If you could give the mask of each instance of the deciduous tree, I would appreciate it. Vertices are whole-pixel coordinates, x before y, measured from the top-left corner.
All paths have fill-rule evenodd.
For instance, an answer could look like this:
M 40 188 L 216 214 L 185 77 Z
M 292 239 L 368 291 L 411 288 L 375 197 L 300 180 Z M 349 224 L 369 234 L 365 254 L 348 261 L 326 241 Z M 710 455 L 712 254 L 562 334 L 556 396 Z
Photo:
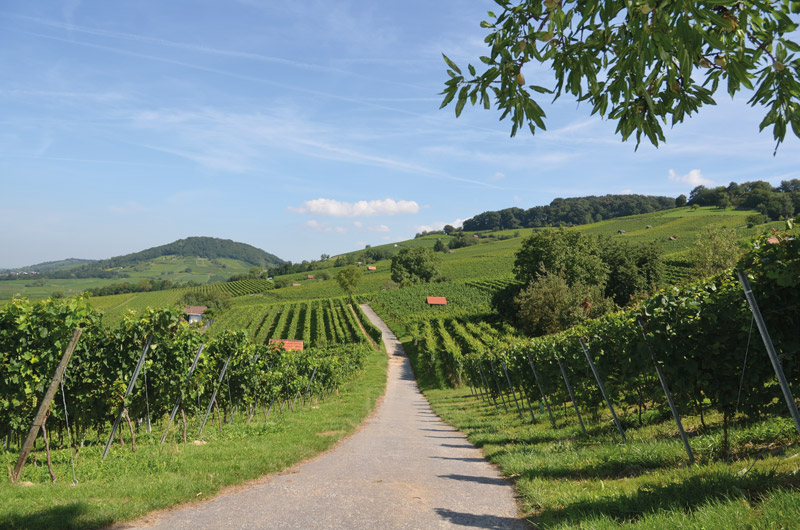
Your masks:
M 767 108 L 760 129 L 771 128 L 778 146 L 783 141 L 789 128 L 800 138 L 800 46 L 789 37 L 796 30 L 800 3 L 796 0 L 776 0 L 771 2 L 658 0 L 495 0 L 501 10 L 480 24 L 489 31 L 485 41 L 489 49 L 477 67 L 469 64 L 465 72 L 445 55 L 449 77 L 444 86 L 442 107 L 454 102 L 457 117 L 468 102 L 501 111 L 501 120 L 510 116 L 512 136 L 526 124 L 534 134 L 536 128 L 545 129 L 545 113 L 537 100 L 544 94 L 569 95 L 592 106 L 590 111 L 617 122 L 617 131 L 625 140 L 634 134 L 638 146 L 643 135 L 654 145 L 665 140 L 663 126 L 679 123 L 705 105 L 716 104 L 712 96 L 723 87 L 731 97 L 743 89 L 752 90 L 749 104 Z M 547 65 L 553 72 L 553 85 L 546 87 L 527 83 L 524 71 L 529 62 Z

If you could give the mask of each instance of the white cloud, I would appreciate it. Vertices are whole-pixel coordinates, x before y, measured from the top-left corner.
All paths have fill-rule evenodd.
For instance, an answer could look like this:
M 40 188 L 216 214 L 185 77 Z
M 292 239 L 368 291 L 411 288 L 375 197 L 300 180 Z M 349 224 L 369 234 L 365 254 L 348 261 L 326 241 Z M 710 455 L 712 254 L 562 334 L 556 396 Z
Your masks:
M 621 194 L 632 194 L 634 193 L 632 189 L 625 189 L 620 191 Z
M 701 185 L 707 186 L 712 184 L 714 182 L 702 176 L 701 170 L 697 169 L 692 169 L 689 173 L 679 176 L 673 169 L 669 169 L 669 180 L 680 183 L 689 185 L 693 187 Z
M 380 224 L 382 225 L 377 225 L 368 227 L 368 230 L 372 231 L 383 232 L 389 232 L 390 228 L 386 225 Z
M 355 221 L 354 220 L 353 225 L 358 228 L 362 228 L 363 226 L 363 224 L 359 221 Z
M 302 214 L 306 213 L 339 217 L 358 217 L 382 215 L 415 214 L 419 212 L 419 205 L 414 201 L 407 201 L 403 200 L 397 201 L 388 198 L 384 200 L 359 201 L 354 203 L 339 201 L 332 199 L 320 198 L 309 201 L 305 201 L 301 207 L 289 207 L 290 211 Z
M 497 172 L 489 179 L 492 181 L 496 181 L 504 178 L 505 176 L 506 175 L 501 172 Z
M 457 229 L 463 225 L 463 219 L 456 219 L 455 221 L 448 223 L 438 221 L 430 224 L 431 225 L 416 225 L 415 228 L 418 232 L 423 232 L 438 231 L 443 229 L 445 225 L 450 225 Z

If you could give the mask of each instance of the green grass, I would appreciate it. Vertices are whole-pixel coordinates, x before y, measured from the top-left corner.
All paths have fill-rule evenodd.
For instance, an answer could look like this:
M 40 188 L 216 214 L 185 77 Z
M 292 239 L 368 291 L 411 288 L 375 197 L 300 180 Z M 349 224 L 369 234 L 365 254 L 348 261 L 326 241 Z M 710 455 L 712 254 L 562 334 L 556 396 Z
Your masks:
M 523 513 L 540 528 L 660 529 L 665 528 L 727 529 L 732 528 L 795 528 L 800 517 L 800 453 L 797 434 L 790 421 L 776 418 L 754 423 L 739 422 L 732 430 L 731 441 L 735 458 L 729 463 L 720 458 L 721 436 L 718 418 L 705 418 L 709 429 L 699 427 L 699 418 L 684 418 L 684 425 L 692 434 L 691 443 L 699 464 L 686 466 L 687 458 L 673 422 L 652 415 L 653 423 L 638 427 L 630 417 L 627 432 L 628 442 L 623 444 L 608 417 L 600 423 L 587 422 L 588 436 L 581 433 L 571 408 L 554 407 L 559 429 L 552 429 L 546 415 L 536 410 L 540 424 L 531 424 L 528 413 L 521 421 L 512 403 L 508 413 L 472 396 L 469 390 L 463 389 L 426 389 L 425 393 L 435 412 L 447 422 L 465 433 L 503 473 L 514 481 Z M 767 455 L 753 461 L 763 449 Z
M 279 471 L 331 448 L 340 439 L 351 434 L 373 410 L 385 387 L 387 358 L 385 352 L 375 352 L 366 359 L 364 370 L 356 379 L 344 385 L 338 395 L 331 396 L 322 405 L 306 406 L 291 414 L 286 408 L 282 413 L 272 412 L 268 422 L 263 421 L 263 412 L 254 416 L 254 422 L 247 426 L 242 417 L 219 433 L 216 424 L 209 421 L 204 434 L 207 445 L 177 443 L 178 435 L 176 429 L 162 449 L 156 444 L 161 433 L 154 430 L 152 436 L 141 433 L 137 436 L 137 453 L 133 454 L 128 443 L 124 448 L 116 444 L 105 462 L 100 463 L 101 443 L 84 447 L 78 454 L 76 471 L 79 483 L 74 487 L 70 486 L 72 475 L 68 450 L 55 450 L 53 456 L 58 482 L 51 484 L 44 461 L 44 451 L 37 451 L 37 464 L 27 464 L 20 480 L 32 482 L 32 487 L 0 481 L 0 528 L 17 529 L 79 529 L 98 528 L 139 517 L 151 511 L 211 498 L 223 488 Z M 0 452 L 4 464 L 10 468 L 16 463 L 17 453 Z

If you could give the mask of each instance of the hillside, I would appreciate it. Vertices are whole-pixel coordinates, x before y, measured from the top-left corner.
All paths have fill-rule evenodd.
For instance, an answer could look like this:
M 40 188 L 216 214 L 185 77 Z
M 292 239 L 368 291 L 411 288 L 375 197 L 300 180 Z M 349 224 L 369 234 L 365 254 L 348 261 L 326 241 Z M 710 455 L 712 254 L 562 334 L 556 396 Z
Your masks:
M 604 221 L 570 229 L 588 233 L 623 238 L 635 243 L 655 243 L 661 248 L 666 266 L 666 282 L 679 282 L 689 278 L 691 271 L 683 261 L 683 254 L 708 227 L 732 227 L 745 240 L 774 226 L 780 228 L 784 223 L 771 223 L 748 228 L 745 220 L 748 212 L 705 207 L 695 209 L 684 207 Z M 258 314 L 257 307 L 342 296 L 343 292 L 335 280 L 338 271 L 337 262 L 343 265 L 362 261 L 363 275 L 356 292 L 365 297 L 377 294 L 390 284 L 390 256 L 405 247 L 422 246 L 433 248 L 438 239 L 448 243 L 452 236 L 435 234 L 360 250 L 334 257 L 326 261 L 309 263 L 309 269 L 275 277 L 275 289 L 257 287 L 234 299 L 231 318 L 237 313 Z M 467 234 L 476 243 L 441 255 L 441 273 L 448 281 L 428 285 L 424 288 L 431 294 L 450 296 L 468 286 L 470 292 L 490 290 L 512 280 L 515 255 L 525 237 L 538 230 L 529 228 L 488 233 L 482 231 L 477 239 Z M 183 289 L 150 293 L 132 293 L 93 298 L 93 305 L 105 311 L 107 319 L 118 320 L 127 309 L 140 310 L 148 306 L 170 305 L 176 303 Z M 235 286 L 228 284 L 212 284 L 202 289 L 220 289 L 227 292 Z M 373 255 L 386 257 L 370 261 L 367 256 Z M 367 264 L 377 267 L 372 271 L 366 269 Z M 458 311 L 454 305 L 445 311 Z M 619 235 L 618 230 L 626 230 L 625 235 Z
M 280 265 L 284 263 L 280 258 L 250 245 L 229 240 L 207 237 L 191 237 L 168 244 L 125 255 L 102 260 L 66 260 L 45 263 L 41 269 L 34 266 L 16 270 L 37 273 L 20 276 L 12 274 L 5 277 L 5 281 L 0 281 L 0 300 L 9 299 L 16 294 L 33 298 L 44 298 L 56 291 L 70 297 L 83 291 L 125 283 L 137 284 L 144 281 L 169 281 L 175 283 L 205 283 L 225 280 L 234 275 L 245 274 L 252 266 L 265 267 Z

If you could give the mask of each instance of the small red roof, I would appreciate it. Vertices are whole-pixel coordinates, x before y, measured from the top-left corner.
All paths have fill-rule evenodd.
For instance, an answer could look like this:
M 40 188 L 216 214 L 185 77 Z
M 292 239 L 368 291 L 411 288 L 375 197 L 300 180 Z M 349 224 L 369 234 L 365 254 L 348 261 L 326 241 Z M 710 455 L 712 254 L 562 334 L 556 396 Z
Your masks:
M 303 351 L 303 340 L 296 340 L 274 339 L 269 339 L 269 344 L 282 343 L 282 344 L 284 350 L 294 350 Z
M 186 314 L 193 315 L 202 315 L 204 311 L 208 310 L 207 306 L 185 306 L 184 311 Z
M 780 240 L 776 237 L 769 237 L 766 241 L 767 243 L 772 244 L 776 244 L 780 243 Z
M 313 279 L 316 277 L 313 275 L 307 275 L 307 279 Z
M 366 268 L 370 271 L 375 271 L 377 269 L 376 266 L 369 266 Z
M 426 300 L 429 305 L 447 305 L 447 302 L 446 297 L 427 296 Z

